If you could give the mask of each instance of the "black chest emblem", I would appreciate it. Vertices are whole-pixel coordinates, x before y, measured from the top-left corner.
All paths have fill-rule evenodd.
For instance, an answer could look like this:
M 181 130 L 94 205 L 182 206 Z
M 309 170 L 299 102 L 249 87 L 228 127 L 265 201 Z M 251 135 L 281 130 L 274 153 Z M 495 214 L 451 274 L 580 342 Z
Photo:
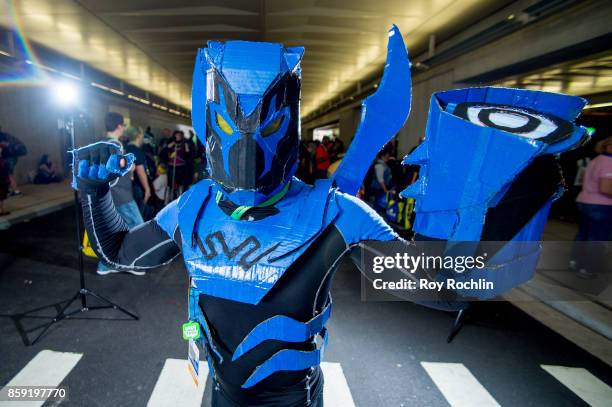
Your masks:
M 281 243 L 277 243 L 266 249 L 261 250 L 262 246 L 260 242 L 255 236 L 251 235 L 234 247 L 230 247 L 227 242 L 222 231 L 211 232 L 202 242 L 201 236 L 196 236 L 196 241 L 198 246 L 204 257 L 208 260 L 215 258 L 219 253 L 218 247 L 220 246 L 223 254 L 230 260 L 238 256 L 238 263 L 245 271 L 249 269 L 264 257 L 274 251 Z

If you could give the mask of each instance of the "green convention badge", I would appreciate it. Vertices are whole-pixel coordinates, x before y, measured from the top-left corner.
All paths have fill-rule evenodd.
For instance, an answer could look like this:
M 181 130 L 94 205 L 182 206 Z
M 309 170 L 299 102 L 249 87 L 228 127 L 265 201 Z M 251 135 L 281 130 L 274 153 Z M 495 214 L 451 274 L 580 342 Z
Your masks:
M 185 323 L 182 326 L 183 339 L 188 340 L 195 340 L 200 338 L 200 334 L 199 323 L 192 321 Z

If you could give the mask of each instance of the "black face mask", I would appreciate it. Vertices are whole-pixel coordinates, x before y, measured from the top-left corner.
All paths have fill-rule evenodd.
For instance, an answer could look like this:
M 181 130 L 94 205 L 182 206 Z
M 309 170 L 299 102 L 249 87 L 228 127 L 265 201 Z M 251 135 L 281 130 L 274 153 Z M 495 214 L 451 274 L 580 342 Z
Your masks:
M 212 178 L 237 202 L 248 204 L 256 204 L 268 197 L 288 182 L 296 171 L 299 149 L 299 99 L 300 81 L 298 75 L 287 73 L 279 78 L 266 92 L 251 114 L 244 116 L 239 99 L 220 73 L 216 71 L 209 73 L 212 97 L 207 104 L 206 137 L 206 152 Z

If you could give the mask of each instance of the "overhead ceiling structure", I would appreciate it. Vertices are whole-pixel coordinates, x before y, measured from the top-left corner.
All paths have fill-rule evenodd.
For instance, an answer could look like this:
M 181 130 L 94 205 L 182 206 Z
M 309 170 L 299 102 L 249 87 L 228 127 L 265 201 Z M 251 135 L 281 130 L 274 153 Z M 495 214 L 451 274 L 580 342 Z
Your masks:
M 498 84 L 504 86 L 565 93 L 575 95 L 590 95 L 595 89 L 599 93 L 612 92 L 612 50 L 603 53 L 576 60 L 570 61 L 525 74 L 512 76 Z
M 91 65 L 126 82 L 167 99 L 189 109 L 192 67 L 197 48 L 205 46 L 207 40 L 226 40 L 233 39 L 280 42 L 287 46 L 306 46 L 306 53 L 303 61 L 302 116 L 306 115 L 381 67 L 385 60 L 387 31 L 393 23 L 398 25 L 411 52 L 425 49 L 432 35 L 440 39 L 447 37 L 510 2 L 497 0 L 389 0 L 383 1 L 355 0 L 131 0 L 13 0 L 8 10 L 0 13 L 0 25 L 9 26 L 17 21 L 29 39 Z

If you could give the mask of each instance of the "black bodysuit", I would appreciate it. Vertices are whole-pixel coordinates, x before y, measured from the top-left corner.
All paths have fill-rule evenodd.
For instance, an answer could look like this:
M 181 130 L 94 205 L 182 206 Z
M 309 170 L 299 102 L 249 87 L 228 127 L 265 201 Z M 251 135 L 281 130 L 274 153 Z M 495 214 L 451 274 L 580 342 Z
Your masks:
M 332 278 L 341 258 L 358 248 L 357 242 L 367 240 L 388 240 L 398 238 L 389 226 L 366 206 L 355 198 L 337 193 L 343 211 L 337 221 L 327 226 L 287 270 L 259 303 L 255 305 L 202 294 L 199 299 L 199 304 L 208 323 L 213 344 L 223 358 L 221 364 L 215 356 L 209 357 L 214 369 L 218 405 L 225 405 L 218 400 L 222 399 L 229 405 L 248 406 L 252 405 L 307 406 L 322 394 L 323 378 L 319 365 L 300 371 L 278 371 L 248 389 L 240 388 L 254 369 L 282 349 L 312 350 L 316 348 L 315 338 L 296 343 L 273 340 L 266 340 L 233 362 L 232 355 L 238 345 L 257 324 L 276 315 L 284 315 L 299 321 L 309 321 L 331 301 L 330 292 Z M 149 268 L 168 263 L 180 253 L 181 235 L 177 226 L 172 236 L 162 228 L 156 219 L 129 230 L 115 209 L 108 191 L 103 189 L 94 194 L 84 196 L 83 205 L 85 223 L 92 243 L 101 260 L 118 269 Z M 251 209 L 245 218 L 255 220 L 270 216 L 278 216 L 278 210 L 273 207 Z M 230 213 L 234 205 L 223 200 L 217 204 L 225 213 Z
M 313 350 L 316 346 L 314 337 L 304 342 L 263 341 L 233 362 L 232 355 L 238 345 L 255 326 L 273 316 L 284 315 L 304 323 L 320 313 L 330 300 L 330 287 L 334 272 L 342 257 L 349 254 L 353 257 L 370 242 L 387 241 L 381 253 L 392 256 L 396 253 L 406 252 L 419 256 L 422 250 L 400 239 L 380 217 L 358 199 L 332 190 L 340 214 L 310 243 L 308 247 L 287 269 L 277 282 L 256 305 L 203 294 L 198 298 L 201 310 L 209 325 L 212 343 L 223 358 L 221 363 L 213 356 L 208 357 L 214 367 L 217 401 L 221 398 L 229 405 L 247 406 L 260 405 L 307 406 L 321 394 L 323 382 L 319 366 L 299 371 L 278 371 L 248 389 L 240 387 L 254 370 L 281 349 Z M 160 221 L 160 215 L 177 210 L 176 201 L 170 204 L 153 220 L 130 230 L 114 208 L 108 186 L 104 185 L 82 196 L 85 224 L 94 249 L 102 261 L 117 269 L 146 269 L 166 264 L 179 255 L 183 245 L 178 223 Z M 531 216 L 537 204 L 550 196 L 550 185 L 556 185 L 558 174 L 553 161 L 541 159 L 531 164 L 511 187 L 498 206 L 510 205 L 524 216 Z M 485 220 L 483 235 L 499 236 L 497 229 L 514 233 L 522 226 L 522 222 L 508 223 L 519 215 L 501 218 L 493 211 Z M 404 297 L 402 292 L 393 291 L 394 295 L 432 307 L 449 310 L 458 309 L 464 306 L 455 302 L 456 293 L 443 291 L 435 301 L 418 301 L 412 296 Z M 244 218 L 244 222 L 283 215 L 281 209 L 287 206 L 281 201 L 274 207 L 252 208 Z M 303 200 L 304 188 L 310 188 L 294 178 L 292 188 L 284 200 Z M 217 205 L 228 217 L 237 205 L 221 200 L 207 205 Z M 411 277 L 435 279 L 428 271 L 416 270 Z M 530 188 L 531 193 L 525 194 L 525 183 L 534 184 L 539 188 Z M 197 236 L 201 251 L 206 250 Z M 368 277 L 368 270 L 360 270 Z
M 254 370 L 273 355 L 283 349 L 310 351 L 316 347 L 315 337 L 303 342 L 287 342 L 267 339 L 232 362 L 232 355 L 238 345 L 255 326 L 273 316 L 284 315 L 304 323 L 320 313 L 330 300 L 330 287 L 334 272 L 342 257 L 349 254 L 353 257 L 370 242 L 386 241 L 381 254 L 390 256 L 403 252 L 418 256 L 422 251 L 413 244 L 401 240 L 381 218 L 358 199 L 332 190 L 339 209 L 339 215 L 321 231 L 302 254 L 288 267 L 276 283 L 256 305 L 203 294 L 199 297 L 199 305 L 209 326 L 212 343 L 223 359 L 222 363 L 214 356 L 209 356 L 215 375 L 215 395 L 217 405 L 242 406 L 258 405 L 307 406 L 321 394 L 323 381 L 319 366 L 299 371 L 278 371 L 247 389 L 240 387 Z M 182 235 L 176 222 L 160 221 L 160 217 L 177 210 L 176 201 L 170 204 L 153 220 L 130 230 L 114 208 L 108 186 L 106 185 L 82 196 L 85 224 L 94 249 L 102 261 L 117 269 L 146 269 L 166 264 L 179 255 L 183 246 Z M 554 185 L 558 172 L 549 160 L 535 160 L 511 187 L 500 204 L 519 208 L 519 213 L 531 214 L 536 204 L 550 195 L 550 184 Z M 310 188 L 294 178 L 292 188 L 285 198 L 274 207 L 252 208 L 244 218 L 244 222 L 283 215 L 284 201 L 303 200 L 304 188 Z M 435 301 L 419 301 L 394 290 L 394 295 L 432 307 L 449 310 L 458 309 L 464 306 L 455 302 L 455 292 L 443 292 Z M 516 231 L 522 223 L 508 224 L 514 216 L 498 220 L 494 212 L 485 221 L 483 234 L 499 229 Z M 228 217 L 235 207 L 231 202 L 221 200 L 207 205 L 217 205 Z M 415 270 L 412 278 L 436 279 L 427 270 Z M 538 184 L 539 188 L 529 189 L 536 192 L 525 195 L 523 186 L 527 181 Z M 201 251 L 205 250 L 199 236 L 195 236 Z M 360 270 L 368 277 L 368 270 Z

